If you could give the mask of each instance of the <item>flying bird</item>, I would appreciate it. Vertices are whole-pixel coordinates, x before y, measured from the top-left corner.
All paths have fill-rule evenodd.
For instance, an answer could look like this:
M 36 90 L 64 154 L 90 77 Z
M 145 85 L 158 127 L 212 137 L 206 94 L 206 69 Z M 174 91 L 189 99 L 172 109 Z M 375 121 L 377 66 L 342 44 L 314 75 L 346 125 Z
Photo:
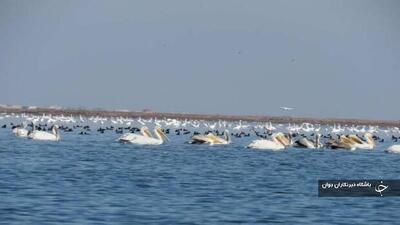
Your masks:
M 280 109 L 282 109 L 284 111 L 289 111 L 294 109 L 295 108 L 287 107 L 280 107 Z

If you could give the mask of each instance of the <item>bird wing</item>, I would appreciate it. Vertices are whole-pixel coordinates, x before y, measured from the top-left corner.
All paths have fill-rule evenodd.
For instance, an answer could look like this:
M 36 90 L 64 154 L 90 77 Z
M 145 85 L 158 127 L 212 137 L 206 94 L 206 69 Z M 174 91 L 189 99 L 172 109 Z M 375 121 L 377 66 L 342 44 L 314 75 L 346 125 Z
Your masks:
M 285 146 L 289 146 L 290 144 L 290 142 L 288 138 L 287 139 L 283 133 L 279 133 L 276 135 L 276 139 L 280 142 Z
M 363 144 L 363 142 L 360 138 L 355 135 L 349 135 L 349 137 L 348 138 L 352 140 L 354 142 L 359 144 Z
M 136 139 L 138 136 L 138 135 L 130 133 L 125 133 L 127 134 L 123 134 L 119 139 L 118 137 L 118 141 L 123 142 L 129 142 Z
M 216 144 L 220 144 L 224 142 L 224 140 L 219 137 L 218 137 L 213 134 L 209 133 L 207 136 L 212 142 L 212 143 Z
M 309 140 L 305 138 L 302 138 L 297 141 L 296 142 L 299 146 L 307 148 L 313 148 L 315 147 L 313 143 Z
M 201 135 L 195 135 L 193 136 L 192 137 L 192 142 L 190 143 L 204 143 L 209 142 L 209 140 L 207 136 Z

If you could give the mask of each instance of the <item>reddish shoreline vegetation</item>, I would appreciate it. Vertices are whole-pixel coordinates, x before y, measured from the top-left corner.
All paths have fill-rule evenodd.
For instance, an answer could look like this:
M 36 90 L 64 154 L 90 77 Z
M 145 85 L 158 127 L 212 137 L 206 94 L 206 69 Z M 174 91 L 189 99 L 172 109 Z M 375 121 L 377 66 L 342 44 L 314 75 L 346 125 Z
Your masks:
M 126 111 L 95 109 L 79 109 L 57 108 L 51 108 L 39 107 L 35 108 L 23 107 L 18 108 L 8 107 L 0 107 L 0 113 L 13 113 L 20 114 L 22 113 L 39 115 L 44 114 L 71 116 L 77 116 L 81 115 L 87 117 L 95 116 L 106 117 L 126 117 L 135 118 L 139 117 L 144 118 L 162 118 L 198 120 L 202 120 L 213 121 L 217 120 L 236 121 L 261 122 L 284 123 L 308 123 L 325 125 L 330 124 L 355 125 L 366 125 L 383 126 L 400 127 L 400 120 L 378 120 L 356 119 L 318 118 L 288 117 L 290 116 L 263 116 L 241 115 L 202 114 L 186 113 L 153 112 L 146 112 Z

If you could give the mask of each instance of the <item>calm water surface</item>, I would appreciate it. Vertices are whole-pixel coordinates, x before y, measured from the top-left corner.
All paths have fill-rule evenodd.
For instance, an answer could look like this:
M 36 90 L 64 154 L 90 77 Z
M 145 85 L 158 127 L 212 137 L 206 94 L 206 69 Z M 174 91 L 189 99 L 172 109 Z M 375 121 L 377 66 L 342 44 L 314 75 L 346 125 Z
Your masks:
M 254 224 L 277 223 L 294 224 L 298 223 L 315 224 L 335 223 L 340 224 L 367 224 L 398 223 L 398 213 L 400 209 L 400 197 L 374 198 L 317 198 L 317 179 L 400 179 L 400 155 L 383 153 L 385 144 L 380 145 L 378 150 L 349 152 L 345 151 L 321 150 L 316 151 L 295 149 L 279 152 L 247 150 L 243 147 L 255 137 L 234 139 L 234 144 L 227 146 L 195 146 L 184 143 L 190 136 L 172 136 L 170 143 L 160 146 L 136 146 L 114 142 L 118 135 L 113 132 L 83 136 L 73 133 L 62 133 L 62 141 L 56 143 L 36 141 L 13 137 L 9 129 L 0 129 L 0 223 L 5 224 L 143 224 L 147 223 L 160 224 L 198 224 L 243 223 Z

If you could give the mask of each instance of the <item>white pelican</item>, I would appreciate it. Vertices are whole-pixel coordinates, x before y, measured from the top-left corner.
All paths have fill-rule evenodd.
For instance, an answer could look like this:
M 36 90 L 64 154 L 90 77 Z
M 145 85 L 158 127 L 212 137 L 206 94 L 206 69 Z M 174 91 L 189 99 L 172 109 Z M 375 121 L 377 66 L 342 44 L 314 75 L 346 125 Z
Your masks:
M 354 141 L 353 141 L 349 138 L 344 135 L 341 135 L 338 140 L 336 140 L 332 139 L 327 142 L 328 146 L 332 148 L 333 149 L 345 149 L 353 151 L 356 150 L 356 146 Z
M 152 135 L 149 130 L 148 127 L 144 126 L 142 126 L 140 130 L 140 131 L 142 135 L 135 134 L 131 133 L 129 133 L 123 134 L 120 138 L 116 139 L 121 142 L 130 142 L 132 140 L 137 139 L 138 136 L 152 137 Z
M 306 148 L 313 149 L 320 148 L 324 146 L 320 143 L 320 139 L 321 135 L 319 133 L 314 136 L 316 136 L 315 141 L 313 141 L 303 137 L 296 141 L 297 146 L 296 147 Z
M 385 150 L 385 152 L 390 153 L 400 153 L 400 145 L 393 145 L 391 146 Z
M 220 145 L 231 144 L 230 134 L 228 130 L 225 130 L 224 133 L 224 138 L 220 138 L 220 137 L 213 135 L 215 134 L 210 133 L 206 135 L 196 135 L 192 136 L 192 140 L 188 142 L 191 144 L 201 144 Z
M 12 131 L 16 136 L 23 137 L 27 137 L 29 132 L 26 128 L 26 124 L 25 121 L 22 125 L 22 126 L 14 128 Z
M 143 135 L 133 134 L 124 135 L 118 139 L 119 141 L 133 144 L 144 145 L 159 145 L 169 140 L 168 138 L 161 129 L 160 127 L 155 127 L 154 132 L 157 137 L 158 138 L 152 137 L 150 133 L 146 127 L 142 127 L 141 131 Z
M 281 150 L 285 149 L 285 143 L 282 142 L 282 137 L 284 137 L 284 134 L 282 133 L 277 133 L 272 135 L 271 140 L 262 139 L 256 140 L 255 140 L 248 145 L 247 148 L 259 149 L 274 150 Z
M 32 131 L 28 134 L 28 138 L 36 140 L 54 141 L 59 141 L 60 139 L 59 129 L 57 125 L 54 125 L 52 129 L 52 133 L 50 133 L 43 131 L 39 131 L 34 129 L 35 126 L 33 125 Z
M 349 139 L 350 139 L 354 142 L 354 146 L 357 148 L 362 149 L 374 149 L 375 145 L 375 143 L 374 141 L 371 133 L 366 133 L 365 132 L 364 137 L 366 140 L 366 142 L 362 141 L 358 136 L 354 135 L 349 135 Z

